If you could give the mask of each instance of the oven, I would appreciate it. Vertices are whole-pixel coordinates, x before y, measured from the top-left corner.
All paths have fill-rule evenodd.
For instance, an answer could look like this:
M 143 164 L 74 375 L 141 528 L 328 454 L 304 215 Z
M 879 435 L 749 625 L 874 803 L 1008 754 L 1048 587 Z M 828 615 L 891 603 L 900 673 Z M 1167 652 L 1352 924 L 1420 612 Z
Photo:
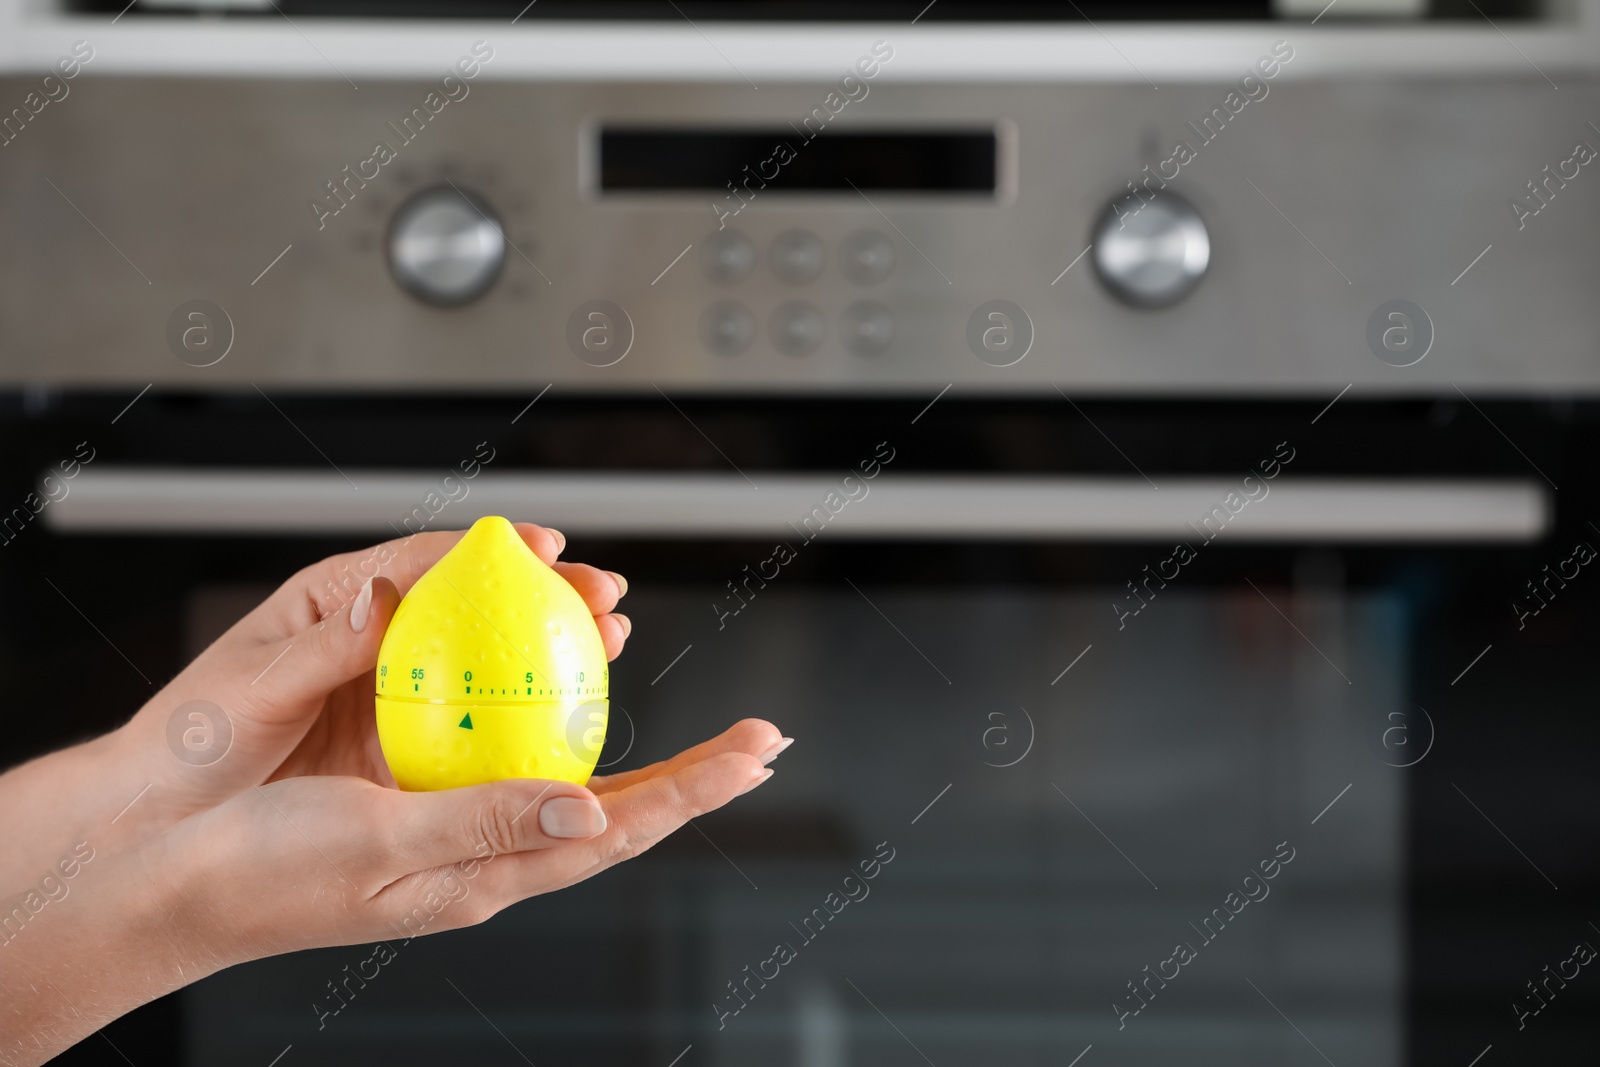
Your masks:
M 371 945 L 307 952 L 231 968 L 107 1028 L 134 1062 L 738 1064 L 1348 1063 L 1429 1065 L 1570 1060 L 1589 1047 L 1600 982 L 1584 973 L 1596 882 L 1595 577 L 1600 319 L 1588 288 L 1600 218 L 1592 189 L 1595 4 L 1382 26 L 1215 15 L 1213 22 L 816 24 L 780 49 L 760 26 L 621 23 L 371 23 L 289 12 L 324 58 L 270 59 L 285 26 L 140 12 L 115 26 L 84 8 L 22 27 L 20 50 L 75 57 L 78 74 L 0 150 L 0 218 L 19 241 L 4 255 L 0 666 L 10 683 L 8 762 L 111 727 L 278 582 L 321 555 L 499 513 L 561 528 L 569 556 L 627 574 L 633 634 L 614 671 L 604 768 L 648 763 L 752 714 L 797 737 L 770 784 L 588 883 L 514 906 L 481 927 L 401 942 L 378 968 Z M 33 92 L 33 74 L 0 78 L 7 99 Z M 62 1062 L 110 1062 L 93 1041 Z

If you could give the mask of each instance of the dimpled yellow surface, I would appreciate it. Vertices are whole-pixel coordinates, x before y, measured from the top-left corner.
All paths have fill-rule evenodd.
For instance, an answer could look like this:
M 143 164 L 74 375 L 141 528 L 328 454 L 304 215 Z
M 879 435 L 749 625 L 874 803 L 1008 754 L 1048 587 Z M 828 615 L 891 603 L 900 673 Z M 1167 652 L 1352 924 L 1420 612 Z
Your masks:
M 600 754 L 608 716 L 608 668 L 602 640 L 586 604 L 572 586 L 529 549 L 509 521 L 498 516 L 478 520 L 456 545 L 418 580 L 399 605 L 381 645 L 376 681 L 377 728 L 384 755 L 397 784 L 405 790 L 435 790 L 516 777 L 587 781 Z

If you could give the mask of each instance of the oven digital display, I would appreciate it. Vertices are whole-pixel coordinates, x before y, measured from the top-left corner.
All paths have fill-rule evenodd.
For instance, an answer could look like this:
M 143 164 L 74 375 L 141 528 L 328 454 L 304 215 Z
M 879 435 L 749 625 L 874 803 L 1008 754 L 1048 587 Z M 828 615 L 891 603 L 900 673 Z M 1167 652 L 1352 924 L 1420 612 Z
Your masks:
M 722 128 L 604 127 L 599 134 L 599 188 L 602 193 L 767 191 L 783 193 L 882 192 L 941 194 L 994 194 L 997 186 L 998 138 L 993 127 L 928 130 L 883 130 L 814 134 L 803 128 Z

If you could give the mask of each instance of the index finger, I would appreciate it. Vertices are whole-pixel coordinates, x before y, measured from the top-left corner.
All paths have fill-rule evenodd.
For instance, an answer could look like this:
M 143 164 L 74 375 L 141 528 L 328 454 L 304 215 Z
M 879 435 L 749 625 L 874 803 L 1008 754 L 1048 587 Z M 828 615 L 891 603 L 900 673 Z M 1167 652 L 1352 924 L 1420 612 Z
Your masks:
M 620 791 L 650 779 L 673 774 L 687 767 L 725 753 L 740 753 L 756 757 L 765 766 L 767 753 L 775 751 L 784 739 L 779 729 L 769 722 L 756 718 L 745 718 L 714 738 L 698 744 L 666 760 L 628 771 L 590 777 L 587 785 L 596 795 Z

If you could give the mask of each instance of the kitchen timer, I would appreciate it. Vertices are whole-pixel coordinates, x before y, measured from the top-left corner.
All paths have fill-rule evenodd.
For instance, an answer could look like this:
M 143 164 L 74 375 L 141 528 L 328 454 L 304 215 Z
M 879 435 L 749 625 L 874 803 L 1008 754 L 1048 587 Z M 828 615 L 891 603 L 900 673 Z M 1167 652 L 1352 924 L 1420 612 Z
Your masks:
M 508 520 L 493 515 L 478 520 L 459 542 L 418 580 L 399 605 L 382 642 L 375 681 L 377 728 L 383 752 L 397 785 L 403 790 L 435 790 L 518 777 L 587 782 L 603 746 L 608 714 L 608 666 L 602 639 L 581 594 L 531 551 Z

